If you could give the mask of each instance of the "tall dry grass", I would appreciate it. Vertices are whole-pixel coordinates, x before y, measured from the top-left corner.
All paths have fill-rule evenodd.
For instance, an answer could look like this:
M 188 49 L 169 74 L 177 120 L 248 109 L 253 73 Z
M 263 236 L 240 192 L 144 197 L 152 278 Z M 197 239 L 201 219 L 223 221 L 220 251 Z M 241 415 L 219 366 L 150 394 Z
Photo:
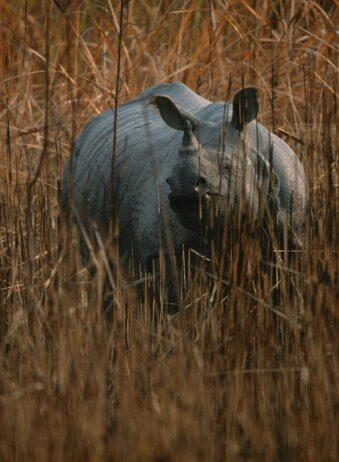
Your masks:
M 0 461 L 66 460 L 187 461 L 231 460 L 336 461 L 338 456 L 338 311 L 336 307 L 336 285 L 338 281 L 336 203 L 337 188 L 335 131 L 337 100 L 336 2 L 327 1 L 139 0 L 125 1 L 122 15 L 118 0 L 0 1 L 1 32 L 0 59 L 1 66 L 0 240 Z M 113 275 L 118 288 L 112 295 L 114 310 L 109 321 L 102 314 L 105 269 L 101 251 L 97 252 L 98 272 L 93 281 L 80 265 L 75 234 L 67 230 L 59 214 L 59 186 L 64 162 L 71 150 L 72 140 L 87 119 L 110 106 L 127 101 L 152 84 L 179 79 L 200 94 L 214 100 L 229 97 L 244 84 L 260 87 L 260 121 L 289 143 L 303 163 L 309 180 L 310 208 L 306 250 L 295 259 L 278 258 L 268 272 L 262 272 L 258 245 L 245 239 L 231 244 L 226 263 L 213 256 L 211 276 L 204 272 L 194 281 L 186 301 L 188 307 L 179 316 L 167 317 L 156 299 L 137 297 L 133 288 L 125 286 L 120 269 Z M 278 300 L 272 295 L 273 272 L 280 288 Z M 221 290 L 220 268 L 229 285 L 227 294 Z M 121 69 L 117 80 L 117 62 Z

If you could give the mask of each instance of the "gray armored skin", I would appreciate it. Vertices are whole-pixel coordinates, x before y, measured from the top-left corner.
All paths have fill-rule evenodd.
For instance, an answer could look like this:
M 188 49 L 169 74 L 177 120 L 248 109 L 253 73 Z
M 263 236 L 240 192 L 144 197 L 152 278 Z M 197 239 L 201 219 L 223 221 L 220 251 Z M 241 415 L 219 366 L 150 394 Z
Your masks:
M 258 110 L 255 88 L 246 88 L 236 93 L 232 104 L 223 102 L 211 102 L 195 93 L 181 82 L 153 86 L 131 101 L 118 107 L 118 129 L 113 182 L 111 177 L 114 113 L 111 109 L 91 119 L 76 139 L 73 152 L 65 167 L 62 188 L 63 204 L 76 210 L 87 233 L 91 236 L 93 222 L 104 237 L 107 232 L 110 218 L 114 212 L 119 224 L 119 250 L 123 261 L 132 255 L 134 262 L 148 270 L 162 247 L 165 253 L 172 247 L 178 256 L 182 251 L 183 245 L 193 247 L 198 244 L 200 228 L 211 220 L 218 226 L 223 226 L 227 217 L 234 216 L 239 209 L 245 212 L 250 224 L 268 214 L 275 225 L 280 238 L 287 232 L 289 247 L 301 247 L 304 239 L 304 225 L 308 196 L 305 174 L 302 166 L 295 154 L 286 143 L 254 120 Z M 86 261 L 87 251 L 83 246 L 82 253 Z

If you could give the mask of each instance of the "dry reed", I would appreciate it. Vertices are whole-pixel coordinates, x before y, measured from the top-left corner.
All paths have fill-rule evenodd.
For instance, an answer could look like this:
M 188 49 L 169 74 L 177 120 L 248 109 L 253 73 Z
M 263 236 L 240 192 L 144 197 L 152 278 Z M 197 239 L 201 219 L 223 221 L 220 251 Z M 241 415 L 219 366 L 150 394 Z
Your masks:
M 337 103 L 337 60 L 335 18 L 337 2 L 326 1 L 140 0 L 125 1 L 120 23 L 121 4 L 116 0 L 0 1 L 1 32 L 0 55 L 1 70 L 0 95 L 1 152 L 0 159 L 0 461 L 66 460 L 187 461 L 231 460 L 338 461 L 338 312 L 336 308 L 337 260 L 336 196 L 337 192 L 335 128 Z M 245 84 L 260 87 L 260 121 L 287 141 L 301 159 L 309 178 L 310 204 L 307 245 L 297 263 L 282 256 L 267 272 L 261 272 L 259 246 L 245 239 L 230 246 L 229 258 L 223 263 L 213 254 L 210 278 L 206 272 L 192 282 L 186 302 L 187 308 L 180 316 L 168 317 L 157 300 L 137 297 L 133 287 L 126 287 L 119 267 L 113 275 L 117 289 L 112 293 L 114 309 L 110 322 L 102 315 L 105 267 L 100 250 L 96 256 L 98 271 L 93 281 L 79 263 L 76 232 L 69 233 L 60 217 L 59 186 L 63 165 L 70 152 L 73 139 L 86 120 L 106 108 L 128 100 L 152 84 L 179 79 L 205 97 L 222 100 Z M 272 277 L 275 272 L 280 288 L 276 312 L 272 312 Z M 224 279 L 231 284 L 226 296 L 221 289 Z M 149 291 L 148 278 L 138 283 Z

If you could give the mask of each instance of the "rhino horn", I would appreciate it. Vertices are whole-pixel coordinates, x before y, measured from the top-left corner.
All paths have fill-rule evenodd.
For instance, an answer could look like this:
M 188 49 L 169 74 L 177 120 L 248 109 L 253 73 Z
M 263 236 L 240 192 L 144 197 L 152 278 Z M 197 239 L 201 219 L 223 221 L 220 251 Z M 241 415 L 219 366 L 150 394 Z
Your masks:
M 186 120 L 184 124 L 184 132 L 182 142 L 182 147 L 181 151 L 190 152 L 197 151 L 199 147 L 198 141 L 193 132 L 192 126 L 189 120 Z

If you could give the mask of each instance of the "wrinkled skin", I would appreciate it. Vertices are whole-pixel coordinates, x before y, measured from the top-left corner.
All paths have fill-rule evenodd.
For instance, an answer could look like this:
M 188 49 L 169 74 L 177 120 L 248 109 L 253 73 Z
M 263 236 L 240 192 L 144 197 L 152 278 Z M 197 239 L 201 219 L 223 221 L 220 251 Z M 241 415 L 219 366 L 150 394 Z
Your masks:
M 304 239 L 304 225 L 308 197 L 306 179 L 302 165 L 287 144 L 254 120 L 258 110 L 255 90 L 250 88 L 239 91 L 231 104 L 222 102 L 213 103 L 197 95 L 181 83 L 158 84 L 118 109 L 118 137 L 115 158 L 113 184 L 111 174 L 114 113 L 109 110 L 91 119 L 76 139 L 73 153 L 65 167 L 62 190 L 64 207 L 71 206 L 79 212 L 85 230 L 91 235 L 92 226 L 95 222 L 101 234 L 106 235 L 110 218 L 114 213 L 119 223 L 119 249 L 123 260 L 132 255 L 136 265 L 140 263 L 148 270 L 161 247 L 166 254 L 173 244 L 174 253 L 180 254 L 184 246 L 199 247 L 199 232 L 212 220 L 215 226 L 224 227 L 226 212 L 244 210 L 250 224 L 268 213 L 274 222 L 280 238 L 287 231 L 289 247 L 301 247 Z M 84 246 L 81 253 L 86 261 L 87 251 Z

